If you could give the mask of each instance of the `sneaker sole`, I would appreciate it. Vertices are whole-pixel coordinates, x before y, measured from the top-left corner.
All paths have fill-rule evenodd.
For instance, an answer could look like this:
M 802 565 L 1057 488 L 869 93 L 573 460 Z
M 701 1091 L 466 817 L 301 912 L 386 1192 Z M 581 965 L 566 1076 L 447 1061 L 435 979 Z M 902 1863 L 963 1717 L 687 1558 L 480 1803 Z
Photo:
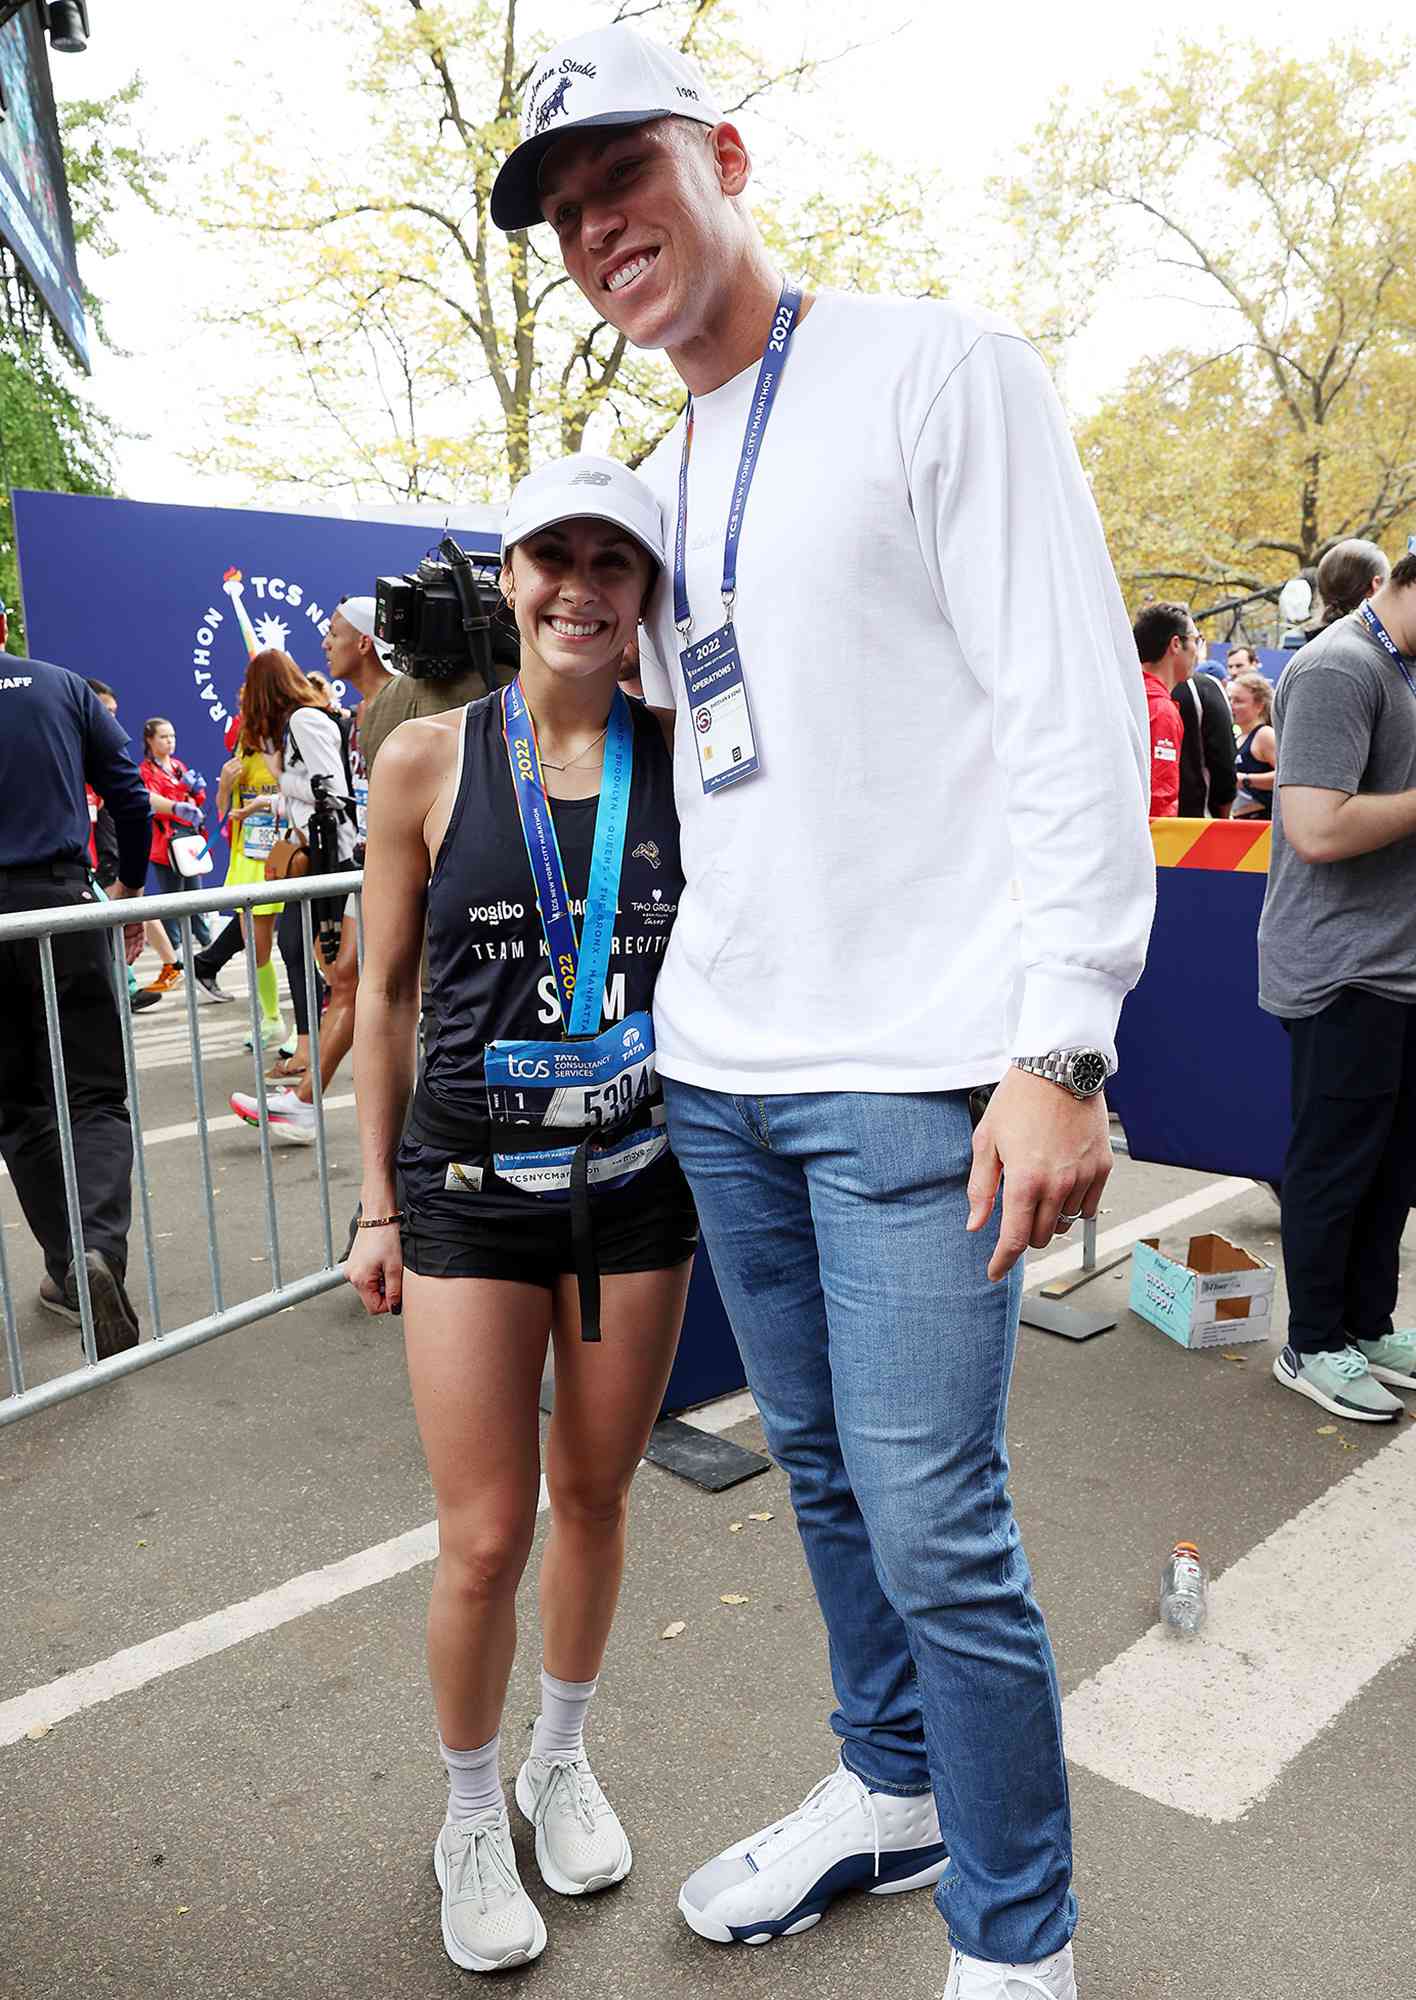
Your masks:
M 100 1264 L 88 1263 L 88 1279 L 94 1326 L 96 1359 L 103 1360 L 139 1345 L 140 1333 L 134 1311 L 115 1273 Z
M 800 1916 L 764 1920 L 759 1928 L 747 1934 L 742 1934 L 743 1927 L 734 1930 L 720 1920 L 694 1908 L 681 1893 L 677 1908 L 695 1934 L 715 1943 L 760 1946 L 780 1938 L 800 1935 L 820 1924 L 824 1909 L 809 1911 Z M 902 1880 L 872 1885 L 864 1893 L 877 1896 L 901 1894 L 936 1884 L 948 1866 L 948 1855 Z
M 440 1840 L 436 1840 L 433 1853 L 434 1868 L 441 1895 L 441 1928 L 445 1951 L 451 1960 L 463 1969 L 483 1973 L 493 1973 L 528 1964 L 540 1956 L 546 1947 L 547 1933 L 540 1913 L 531 1905 L 535 1923 L 535 1930 L 530 1946 L 495 1959 L 484 1959 L 470 1952 L 458 1942 L 451 1932 L 447 1917 L 445 1876 Z
M 514 1793 L 519 1810 L 535 1831 L 535 1852 L 538 1869 L 546 1886 L 559 1895 L 574 1897 L 595 1893 L 616 1885 L 627 1877 L 633 1866 L 632 1847 L 622 1828 L 622 1849 L 612 1871 L 579 1882 L 563 1874 L 550 1857 L 542 1826 L 536 1826 L 534 1816 L 535 1801 L 523 1765 L 515 1784 Z
M 1416 1391 L 1416 1378 L 1409 1374 L 1403 1374 L 1399 1371 L 1369 1362 L 1369 1372 L 1373 1378 L 1388 1386 L 1408 1393 Z
M 268 1114 L 268 1123 L 272 1138 L 279 1137 L 288 1142 L 303 1145 L 312 1145 L 316 1139 L 313 1125 L 308 1126 L 287 1120 L 279 1114 Z M 258 1113 L 249 1112 L 233 1103 L 230 1107 L 234 1114 L 251 1129 L 259 1130 L 260 1122 Z
M 1317 1405 L 1330 1413 L 1346 1419 L 1363 1422 L 1391 1422 L 1403 1413 L 1400 1409 L 1384 1412 L 1359 1410 L 1331 1398 L 1315 1386 L 1299 1377 L 1290 1376 L 1281 1366 L 1280 1358 L 1275 1358 L 1272 1367 L 1273 1376 L 1284 1387 L 1306 1397 Z
M 38 1296 L 38 1301 L 42 1308 L 74 1325 L 81 1325 L 81 1315 L 77 1308 L 71 1308 L 66 1301 L 49 1299 L 41 1292 Z

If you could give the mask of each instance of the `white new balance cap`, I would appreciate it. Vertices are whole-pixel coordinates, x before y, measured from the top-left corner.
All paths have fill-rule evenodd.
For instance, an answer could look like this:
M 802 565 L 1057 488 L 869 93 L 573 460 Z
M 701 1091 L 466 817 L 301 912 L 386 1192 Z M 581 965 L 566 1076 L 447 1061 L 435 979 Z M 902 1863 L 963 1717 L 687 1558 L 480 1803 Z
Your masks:
M 377 637 L 375 631 L 375 598 L 366 596 L 357 596 L 344 598 L 336 608 L 345 621 L 358 633 L 372 640 L 377 654 L 382 663 L 387 663 L 394 650 L 390 643 Z
M 630 27 L 618 25 L 588 32 L 560 43 L 538 65 L 528 84 L 521 111 L 521 142 L 502 166 L 492 191 L 491 211 L 494 222 L 508 232 L 541 223 L 539 172 L 547 152 L 569 132 L 596 127 L 635 126 L 668 115 L 682 116 L 712 126 L 723 120 L 695 63 L 680 53 L 652 43 Z
M 503 553 L 532 533 L 567 520 L 585 518 L 607 521 L 623 529 L 662 566 L 664 562 L 664 539 L 659 503 L 649 484 L 616 460 L 582 452 L 541 467 L 521 480 L 513 490 L 503 526 Z

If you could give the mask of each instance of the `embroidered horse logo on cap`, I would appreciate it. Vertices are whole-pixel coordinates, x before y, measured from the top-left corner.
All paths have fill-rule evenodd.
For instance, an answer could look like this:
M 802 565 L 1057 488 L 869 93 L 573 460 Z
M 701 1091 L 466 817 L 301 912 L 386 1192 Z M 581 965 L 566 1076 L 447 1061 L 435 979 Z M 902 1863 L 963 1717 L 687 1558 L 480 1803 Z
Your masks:
M 535 135 L 545 131 L 552 121 L 565 112 L 567 94 L 575 79 L 568 76 L 561 76 L 555 88 L 536 112 Z

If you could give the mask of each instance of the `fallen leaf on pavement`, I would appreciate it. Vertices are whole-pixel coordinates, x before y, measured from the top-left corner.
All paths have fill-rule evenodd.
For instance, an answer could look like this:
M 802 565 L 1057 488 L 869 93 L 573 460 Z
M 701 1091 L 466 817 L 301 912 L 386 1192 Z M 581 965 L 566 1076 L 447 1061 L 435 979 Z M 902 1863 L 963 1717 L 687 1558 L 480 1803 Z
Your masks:
M 51 1725 L 41 1723 L 31 1726 L 26 1732 L 27 1740 L 36 1741 L 41 1740 L 50 1733 Z
M 676 1620 L 667 1625 L 661 1635 L 661 1639 L 666 1640 L 674 1639 L 682 1635 L 686 1629 L 686 1622 L 682 1620 Z
M 727 1593 L 720 1596 L 720 1602 L 725 1605 L 732 1606 L 746 1605 L 751 1600 L 748 1596 L 736 1593 Z
M 1338 1427 L 1332 1424 L 1328 1424 L 1317 1427 L 1316 1434 L 1322 1436 L 1327 1436 L 1336 1435 Z
M 1248 1358 L 1239 1352 L 1231 1351 L 1224 1351 L 1222 1357 L 1225 1361 L 1236 1362 L 1245 1362 Z
M 748 1518 L 755 1522 L 767 1522 L 773 1519 L 773 1514 L 769 1511 L 767 1512 L 756 1512 L 749 1514 Z
M 744 1523 L 740 1521 L 729 1523 L 728 1533 L 735 1534 L 739 1533 L 743 1531 Z

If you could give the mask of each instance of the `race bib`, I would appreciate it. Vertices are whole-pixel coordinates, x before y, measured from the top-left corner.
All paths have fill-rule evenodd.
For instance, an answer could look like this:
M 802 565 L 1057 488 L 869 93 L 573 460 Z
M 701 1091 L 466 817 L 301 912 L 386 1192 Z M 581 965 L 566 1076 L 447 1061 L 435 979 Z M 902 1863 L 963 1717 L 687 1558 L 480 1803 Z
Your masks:
M 587 1041 L 494 1041 L 485 1052 L 485 1075 L 489 1118 L 498 1122 L 580 1131 L 620 1125 L 652 1097 L 657 1083 L 652 1020 L 647 1012 L 638 1012 Z
M 367 776 L 356 776 L 353 781 L 353 796 L 355 811 L 357 836 L 359 840 L 366 840 L 367 830 L 369 787 Z
M 273 812 L 253 812 L 242 822 L 242 851 L 246 858 L 263 862 L 272 851 L 276 837 L 276 820 Z

